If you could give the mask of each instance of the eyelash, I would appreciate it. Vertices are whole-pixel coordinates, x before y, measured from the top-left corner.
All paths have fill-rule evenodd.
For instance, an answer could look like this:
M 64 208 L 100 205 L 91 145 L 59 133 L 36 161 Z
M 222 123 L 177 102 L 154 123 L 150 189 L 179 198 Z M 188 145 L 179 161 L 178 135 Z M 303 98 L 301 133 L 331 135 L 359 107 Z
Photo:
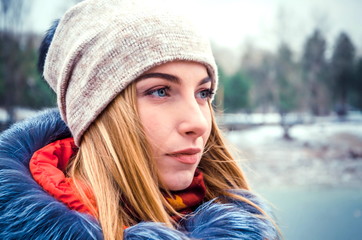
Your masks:
M 164 86 L 164 87 L 153 89 L 147 90 L 145 93 L 145 95 L 150 96 L 161 97 L 161 96 L 156 96 L 154 94 L 161 90 L 164 90 L 167 97 L 168 96 L 170 95 L 168 93 L 170 89 L 170 86 Z M 166 96 L 162 96 L 163 97 L 164 97 Z
M 145 93 L 146 96 L 151 96 L 163 98 L 164 97 L 170 96 L 169 93 L 169 92 L 171 88 L 170 86 L 165 86 L 160 88 L 147 90 Z M 212 88 L 208 88 L 210 89 L 205 89 L 198 92 L 197 94 L 205 93 L 208 94 L 201 99 L 211 99 L 214 94 L 214 92 Z M 165 96 L 156 96 L 155 93 L 162 90 L 166 91 L 165 92 Z
M 211 97 L 215 94 L 214 93 L 213 89 L 209 88 L 210 89 L 205 89 L 199 92 L 198 93 L 198 94 L 205 93 L 208 95 L 203 98 L 204 99 L 208 99 L 213 98 Z

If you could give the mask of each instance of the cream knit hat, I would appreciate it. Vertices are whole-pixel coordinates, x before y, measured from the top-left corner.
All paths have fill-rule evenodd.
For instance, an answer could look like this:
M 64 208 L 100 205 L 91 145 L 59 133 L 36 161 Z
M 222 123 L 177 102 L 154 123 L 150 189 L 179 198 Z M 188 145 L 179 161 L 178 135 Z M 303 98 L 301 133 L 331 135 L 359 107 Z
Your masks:
M 143 73 L 156 65 L 175 60 L 186 60 L 200 62 L 206 66 L 214 82 L 215 89 L 217 85 L 217 70 L 209 42 L 191 23 L 184 18 L 162 9 L 146 5 L 146 1 L 132 0 L 85 0 L 69 10 L 60 21 L 55 33 L 45 61 L 44 76 L 57 95 L 57 100 L 62 118 L 68 125 L 78 147 L 83 133 L 112 100 L 131 82 Z

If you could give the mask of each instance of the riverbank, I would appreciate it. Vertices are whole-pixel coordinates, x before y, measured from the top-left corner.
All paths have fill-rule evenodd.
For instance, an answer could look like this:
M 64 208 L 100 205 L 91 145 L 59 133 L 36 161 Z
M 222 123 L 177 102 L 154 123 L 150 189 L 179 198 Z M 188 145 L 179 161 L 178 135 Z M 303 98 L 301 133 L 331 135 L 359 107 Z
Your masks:
M 324 122 L 319 124 L 299 125 L 290 129 L 290 134 L 293 140 L 286 140 L 282 139 L 282 129 L 277 126 L 263 126 L 242 131 L 227 132 L 226 137 L 234 147 L 235 146 L 238 152 L 238 158 L 248 177 L 253 187 L 292 187 L 296 186 L 309 187 L 362 187 L 362 123 L 350 122 Z

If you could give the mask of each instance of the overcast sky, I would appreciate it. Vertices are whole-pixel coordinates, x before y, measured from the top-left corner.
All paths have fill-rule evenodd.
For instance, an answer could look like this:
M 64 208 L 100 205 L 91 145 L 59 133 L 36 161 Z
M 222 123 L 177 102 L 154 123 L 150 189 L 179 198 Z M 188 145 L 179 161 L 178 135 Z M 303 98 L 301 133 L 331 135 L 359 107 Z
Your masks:
M 296 52 L 300 51 L 306 37 L 312 33 L 315 27 L 320 27 L 327 39 L 329 49 L 331 49 L 336 38 L 341 31 L 347 32 L 360 53 L 362 49 L 362 0 L 356 0 L 269 0 L 169 0 L 166 2 L 173 2 L 178 5 L 177 7 L 189 15 L 202 25 L 214 44 L 219 47 L 233 49 L 240 48 L 248 44 L 252 44 L 256 47 L 273 50 L 282 39 L 288 42 Z M 33 29 L 39 32 L 44 32 L 50 25 L 53 20 L 60 17 L 67 7 L 66 0 L 34 0 L 33 7 L 31 24 Z

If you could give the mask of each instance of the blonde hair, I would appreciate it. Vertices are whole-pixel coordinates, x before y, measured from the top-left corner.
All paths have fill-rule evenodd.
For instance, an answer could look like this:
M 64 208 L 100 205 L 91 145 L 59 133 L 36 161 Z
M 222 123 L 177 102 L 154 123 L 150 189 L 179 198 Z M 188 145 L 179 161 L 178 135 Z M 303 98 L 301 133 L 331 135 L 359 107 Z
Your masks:
M 131 226 L 142 220 L 147 221 L 162 222 L 172 228 L 173 222 L 170 216 L 177 213 L 164 198 L 160 190 L 161 183 L 159 181 L 157 171 L 151 156 L 151 149 L 148 143 L 138 116 L 136 101 L 135 83 L 132 83 L 114 100 L 89 128 L 84 135 L 77 155 L 69 167 L 68 174 L 75 179 L 75 183 L 83 199 L 99 219 L 105 239 L 123 239 L 124 226 Z M 230 193 L 229 189 L 250 189 L 242 172 L 225 146 L 224 141 L 213 117 L 211 134 L 207 142 L 204 154 L 198 167 L 203 171 L 206 188 L 206 201 L 221 196 L 228 196 L 248 203 L 263 211 L 248 200 L 240 196 Z M 96 207 L 92 205 L 86 196 L 87 191 L 93 192 L 96 200 Z

